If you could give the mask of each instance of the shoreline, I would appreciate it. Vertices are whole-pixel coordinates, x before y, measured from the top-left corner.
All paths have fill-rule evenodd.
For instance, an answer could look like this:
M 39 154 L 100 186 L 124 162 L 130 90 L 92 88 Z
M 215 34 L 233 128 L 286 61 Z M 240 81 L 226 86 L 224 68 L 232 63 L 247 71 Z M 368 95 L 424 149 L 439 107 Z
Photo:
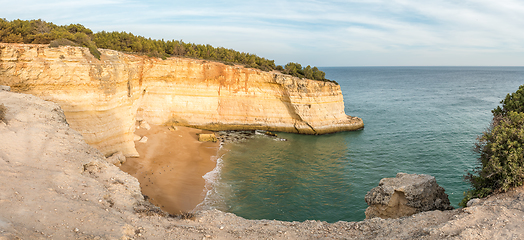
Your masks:
M 192 212 L 195 207 L 204 201 L 206 194 L 206 183 L 204 176 L 215 169 L 220 145 L 220 142 L 198 142 L 198 134 L 212 132 L 193 128 L 178 126 L 169 128 L 165 126 L 151 125 L 149 130 L 142 127 L 135 131 L 136 135 L 147 138 L 147 142 L 135 141 L 136 148 L 141 157 L 128 157 L 126 162 L 119 168 L 138 179 L 142 193 L 152 203 L 167 212 L 174 215 Z
M 184 126 L 177 126 L 147 125 L 149 130 L 137 123 L 135 145 L 140 157 L 127 157 L 125 162 L 119 168 L 137 179 L 145 199 L 166 212 L 173 215 L 192 213 L 208 209 L 206 206 L 208 194 L 213 187 L 212 185 L 220 168 L 219 163 L 220 159 L 223 155 L 221 151 L 224 144 L 242 142 L 255 137 L 258 130 L 248 131 L 220 131 L 216 132 Z M 214 133 L 217 137 L 218 142 L 200 142 L 197 135 Z M 278 139 L 283 142 L 288 140 L 279 138 L 271 132 L 261 131 L 261 134 Z M 147 141 L 143 142 L 137 139 L 146 137 Z
M 59 106 L 30 95 L 0 91 L 0 101 L 7 109 L 5 119 L 0 124 L 0 160 L 0 210 L 0 239 L 238 239 L 390 239 L 394 238 L 411 239 L 486 239 L 524 238 L 521 224 L 524 217 L 524 187 L 513 189 L 507 193 L 497 194 L 478 200 L 467 208 L 453 210 L 423 212 L 405 218 L 393 219 L 374 218 L 358 222 L 342 222 L 330 223 L 314 220 L 299 222 L 289 222 L 270 220 L 250 220 L 218 210 L 208 210 L 195 213 L 191 218 L 175 217 L 169 215 L 144 199 L 137 179 L 125 173 L 108 161 L 100 151 L 87 144 L 79 133 L 71 128 Z

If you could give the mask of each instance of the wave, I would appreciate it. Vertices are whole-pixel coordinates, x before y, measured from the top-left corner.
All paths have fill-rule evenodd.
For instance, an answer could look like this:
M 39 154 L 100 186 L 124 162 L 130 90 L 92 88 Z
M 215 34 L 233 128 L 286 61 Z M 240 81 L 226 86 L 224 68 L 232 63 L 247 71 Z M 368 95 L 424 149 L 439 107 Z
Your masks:
M 223 165 L 223 158 L 226 153 L 222 153 L 223 151 L 223 143 L 221 143 L 218 152 L 220 156 L 216 161 L 216 165 L 214 169 L 201 177 L 205 180 L 205 187 L 203 191 L 203 195 L 205 195 L 204 200 L 195 207 L 192 211 L 193 212 L 215 209 L 225 211 L 227 210 L 224 193 L 226 192 L 223 190 L 228 188 L 227 184 L 220 182 L 222 169 Z

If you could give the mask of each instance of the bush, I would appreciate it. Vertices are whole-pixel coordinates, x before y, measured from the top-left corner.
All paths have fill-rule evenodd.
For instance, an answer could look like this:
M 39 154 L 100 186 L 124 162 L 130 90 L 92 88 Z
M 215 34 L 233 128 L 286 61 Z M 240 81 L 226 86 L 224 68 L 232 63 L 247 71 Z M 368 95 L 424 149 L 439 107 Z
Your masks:
M 78 46 L 87 47 L 90 51 L 90 52 L 95 58 L 100 59 L 101 54 L 94 43 L 88 39 L 84 38 L 80 38 L 76 39 L 77 43 L 65 38 L 59 38 L 61 39 L 52 40 L 48 47 L 72 46 Z
M 6 122 L 5 118 L 5 114 L 7 110 L 7 108 L 2 104 L 0 104 L 0 121 Z
M 492 110 L 493 115 L 495 116 L 499 115 L 503 116 L 507 115 L 507 113 L 512 111 L 517 112 L 524 112 L 524 85 L 523 85 L 519 87 L 519 88 L 515 93 L 507 94 L 506 98 L 499 103 L 502 103 L 502 109 L 500 106 Z
M 465 193 L 465 197 L 459 205 L 464 207 L 471 198 L 481 198 L 493 193 L 505 192 L 514 187 L 522 186 L 524 183 L 524 112 L 520 105 L 522 97 L 524 93 L 524 84 L 516 93 L 510 94 L 500 103 L 503 103 L 502 108 L 498 107 L 492 111 L 494 115 L 491 126 L 483 135 L 478 138 L 475 149 L 480 155 L 479 160 L 481 165 L 472 173 L 468 173 L 464 178 L 472 184 L 472 189 Z
M 99 60 L 100 60 L 101 54 L 94 43 L 90 41 L 91 42 L 88 42 L 84 44 L 83 45 L 89 49 L 91 54 L 96 58 Z
M 49 47 L 70 46 L 76 46 L 87 47 L 95 58 L 100 59 L 100 53 L 97 48 L 109 49 L 136 54 L 141 54 L 164 59 L 170 56 L 179 56 L 223 62 L 235 65 L 237 64 L 266 71 L 270 71 L 277 70 L 290 75 L 301 78 L 307 78 L 313 80 L 335 82 L 325 79 L 325 73 L 319 70 L 315 67 L 308 66 L 304 68 L 298 63 L 288 63 L 285 67 L 275 65 L 274 61 L 252 54 L 240 52 L 222 47 L 214 47 L 208 44 L 202 44 L 186 43 L 181 40 L 157 40 L 124 32 L 107 32 L 103 31 L 95 33 L 91 30 L 80 24 L 73 24 L 60 26 L 40 20 L 30 20 L 32 21 L 18 20 L 8 21 L 4 18 L 0 18 L 0 42 L 17 43 L 50 44 Z
M 68 46 L 77 46 L 79 45 L 70 40 L 63 38 L 59 38 L 61 39 L 57 39 L 50 42 L 49 47 L 53 47 Z

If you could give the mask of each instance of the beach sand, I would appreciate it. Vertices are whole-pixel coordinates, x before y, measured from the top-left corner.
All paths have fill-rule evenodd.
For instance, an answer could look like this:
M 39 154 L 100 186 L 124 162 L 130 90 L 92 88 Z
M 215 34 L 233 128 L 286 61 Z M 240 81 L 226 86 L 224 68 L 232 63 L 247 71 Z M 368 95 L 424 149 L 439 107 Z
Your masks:
M 216 158 L 220 143 L 204 142 L 199 142 L 197 133 L 212 133 L 208 131 L 178 126 L 174 130 L 164 126 L 156 126 L 152 125 L 150 131 L 142 128 L 136 130 L 135 134 L 149 138 L 145 143 L 135 141 L 136 148 L 141 157 L 128 159 L 120 168 L 138 179 L 143 194 L 149 197 L 149 201 L 169 213 L 176 214 L 190 212 L 205 198 L 205 181 L 203 177 L 206 173 L 212 171 L 216 165 Z

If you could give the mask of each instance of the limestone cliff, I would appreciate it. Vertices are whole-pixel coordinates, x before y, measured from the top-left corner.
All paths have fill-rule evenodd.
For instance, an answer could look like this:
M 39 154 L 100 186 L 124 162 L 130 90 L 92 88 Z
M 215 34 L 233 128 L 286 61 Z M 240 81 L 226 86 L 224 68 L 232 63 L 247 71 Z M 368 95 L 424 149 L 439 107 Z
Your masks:
M 30 95 L 5 92 L 0 85 L 0 102 L 6 106 L 5 121 L 0 121 L 0 196 L 0 239 L 219 239 L 429 239 L 524 239 L 522 224 L 524 217 L 524 187 L 520 187 L 503 194 L 498 194 L 479 200 L 469 202 L 467 208 L 447 211 L 428 211 L 397 219 L 372 218 L 359 222 L 343 222 L 329 223 L 312 220 L 301 222 L 286 222 L 271 220 L 250 220 L 216 210 L 209 210 L 195 213 L 194 220 L 171 217 L 146 201 L 143 196 L 137 179 L 123 172 L 104 158 L 99 152 L 84 142 L 82 136 L 68 126 L 59 106 Z
M 86 48 L 64 46 L 57 48 L 50 48 L 46 45 L 0 44 L 0 85 L 9 85 L 14 92 L 29 93 L 57 103 L 62 107 L 70 125 L 84 136 L 86 142 L 96 147 L 106 156 L 120 150 L 127 156 L 136 156 L 133 139 L 136 120 L 145 120 L 154 124 L 176 124 L 212 130 L 249 130 L 258 129 L 309 134 L 321 134 L 359 129 L 363 127 L 363 121 L 359 118 L 347 116 L 344 111 L 344 105 L 340 87 L 334 83 L 301 79 L 277 73 L 271 73 L 213 62 L 183 58 L 170 58 L 166 60 L 126 54 L 110 50 L 100 50 L 102 55 L 100 60 L 94 58 Z

